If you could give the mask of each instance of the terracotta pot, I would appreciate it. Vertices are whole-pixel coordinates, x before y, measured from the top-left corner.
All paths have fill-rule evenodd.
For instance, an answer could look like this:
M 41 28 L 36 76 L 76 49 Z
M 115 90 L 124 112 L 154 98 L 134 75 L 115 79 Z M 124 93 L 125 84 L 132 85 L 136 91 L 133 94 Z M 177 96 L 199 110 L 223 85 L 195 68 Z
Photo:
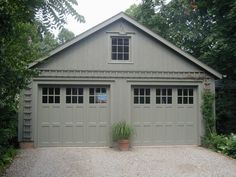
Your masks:
M 123 151 L 128 151 L 129 149 L 129 140 L 119 140 L 118 145 L 120 150 Z

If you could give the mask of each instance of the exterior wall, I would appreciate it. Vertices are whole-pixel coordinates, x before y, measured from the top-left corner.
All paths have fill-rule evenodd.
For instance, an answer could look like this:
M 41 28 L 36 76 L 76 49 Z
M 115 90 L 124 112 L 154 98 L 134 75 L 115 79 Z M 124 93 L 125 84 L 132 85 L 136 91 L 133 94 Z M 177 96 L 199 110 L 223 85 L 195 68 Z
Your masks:
M 132 105 L 131 87 L 134 85 L 139 85 L 156 86 L 160 85 L 175 86 L 197 86 L 198 95 L 197 102 L 199 103 L 197 108 L 198 116 L 197 114 L 198 119 L 197 126 L 199 137 L 198 141 L 200 145 L 200 138 L 204 133 L 203 122 L 202 120 L 200 107 L 201 103 L 201 95 L 207 84 L 211 90 L 214 88 L 214 80 L 206 74 L 202 72 L 199 73 L 195 72 L 191 73 L 187 72 L 187 73 L 163 72 L 159 73 L 145 72 L 110 72 L 102 72 L 88 71 L 82 75 L 80 73 L 75 71 L 71 74 L 72 71 L 58 71 L 50 71 L 44 72 L 38 77 L 33 79 L 31 86 L 25 91 L 23 98 L 23 104 L 22 108 L 20 112 L 20 125 L 19 134 L 21 135 L 19 141 L 35 141 L 35 146 L 37 146 L 37 118 L 38 86 L 43 84 L 52 85 L 109 85 L 110 89 L 110 95 L 111 99 L 110 106 L 111 123 L 120 120 L 127 120 L 129 123 L 131 120 L 131 103 Z
M 38 66 L 42 69 L 57 70 L 57 69 L 68 70 L 96 70 L 127 71 L 179 71 L 192 72 L 194 71 L 199 72 L 200 70 L 196 65 L 192 65 L 189 61 L 181 57 L 170 49 L 164 46 L 150 37 L 146 35 L 141 31 L 133 27 L 129 24 L 125 22 L 117 22 L 100 31 L 97 32 L 85 39 L 55 55 L 49 60 L 44 61 L 45 63 Z M 124 34 L 131 36 L 131 61 L 123 63 L 112 62 L 110 59 L 110 46 L 111 42 L 110 40 L 110 36 L 115 35 Z

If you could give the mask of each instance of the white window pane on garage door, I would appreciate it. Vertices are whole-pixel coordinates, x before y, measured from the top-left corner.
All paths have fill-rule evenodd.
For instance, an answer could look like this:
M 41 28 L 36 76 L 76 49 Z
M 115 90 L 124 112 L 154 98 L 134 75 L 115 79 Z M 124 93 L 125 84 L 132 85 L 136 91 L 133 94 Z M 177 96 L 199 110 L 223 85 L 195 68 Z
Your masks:
M 133 93 L 132 122 L 136 131 L 134 138 L 134 144 L 139 145 L 143 145 L 180 144 L 197 144 L 197 115 L 196 108 L 197 110 L 196 99 L 196 88 L 188 88 L 188 95 L 186 96 L 186 90 L 183 90 L 184 97 L 191 97 L 188 101 L 183 104 L 178 103 L 178 88 L 170 87 L 150 87 L 150 100 L 151 100 L 150 104 L 136 104 L 135 99 L 138 86 L 132 89 Z M 185 87 L 180 89 L 186 89 Z

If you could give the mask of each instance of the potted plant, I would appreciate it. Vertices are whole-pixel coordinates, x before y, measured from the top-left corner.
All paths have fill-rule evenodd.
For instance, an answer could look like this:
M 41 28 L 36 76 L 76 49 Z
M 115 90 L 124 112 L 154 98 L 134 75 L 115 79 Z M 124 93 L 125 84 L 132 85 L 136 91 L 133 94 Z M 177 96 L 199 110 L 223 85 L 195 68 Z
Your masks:
M 125 121 L 119 121 L 121 122 L 114 123 L 112 127 L 112 135 L 113 141 L 114 141 L 118 143 L 118 146 L 121 151 L 125 151 L 129 150 L 129 140 L 132 135 L 133 135 L 134 131 L 133 127 L 130 125 Z

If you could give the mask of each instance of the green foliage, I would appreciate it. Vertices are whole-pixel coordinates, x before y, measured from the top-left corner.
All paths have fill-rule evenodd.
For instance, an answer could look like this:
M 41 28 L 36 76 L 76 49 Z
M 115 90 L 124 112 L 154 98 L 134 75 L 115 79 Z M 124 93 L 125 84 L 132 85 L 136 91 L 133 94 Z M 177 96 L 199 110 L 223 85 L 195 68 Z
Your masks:
M 225 150 L 224 151 L 225 154 L 236 159 L 236 136 L 235 134 L 231 134 L 230 138 L 229 136 L 226 146 L 227 145 Z
M 166 37 L 162 35 L 168 34 L 163 31 L 167 30 L 167 27 L 162 20 L 159 15 L 159 13 L 156 13 L 156 11 L 161 9 L 164 5 L 164 1 L 156 0 L 155 1 L 149 0 L 142 0 L 141 4 L 137 5 L 135 4 L 131 6 L 130 7 L 130 8 L 126 10 L 126 13 L 131 16 L 144 25 L 151 29 L 155 32 L 158 33 L 164 37 Z
M 10 142 L 9 141 L 11 140 L 16 136 L 17 128 L 17 123 L 16 118 L 17 120 L 17 115 L 16 111 L 8 107 L 3 107 L 5 108 L 0 108 L 1 114 L 0 135 L 0 155 L 3 149 L 8 147 Z M 5 140 L 9 140 L 7 141 Z
M 225 147 L 227 140 L 226 136 L 222 135 L 218 135 L 215 133 L 211 134 L 208 134 L 210 135 L 204 137 L 202 143 L 202 145 L 211 149 L 218 152 L 223 151 L 221 150 L 225 149 Z
M 84 18 L 75 11 L 73 5 L 78 5 L 76 0 L 19 0 L 2 0 L 0 3 L 0 76 L 0 163 L 3 165 L 10 160 L 9 148 L 11 147 L 17 134 L 17 116 L 18 102 L 20 91 L 28 85 L 32 77 L 38 73 L 35 70 L 28 68 L 29 63 L 42 56 L 47 54 L 51 49 L 55 48 L 58 44 L 56 40 L 49 30 L 53 28 L 61 28 L 66 22 L 65 20 L 67 15 L 71 15 L 80 22 L 84 22 Z
M 69 14 L 71 16 L 79 22 L 85 22 L 85 20 L 83 16 L 79 14 L 78 13 L 73 6 L 74 6 L 78 5 L 77 0 L 49 0 L 45 1 L 39 0 L 34 0 L 35 2 L 39 4 L 34 4 L 34 6 L 36 14 L 36 20 L 40 22 L 42 24 L 47 28 L 62 28 L 66 23 L 66 19 Z
M 208 91 L 205 91 L 203 95 L 202 113 L 204 121 L 205 121 L 205 135 L 202 140 L 202 145 L 213 150 L 217 152 L 219 152 L 232 157 L 235 158 L 236 158 L 236 136 L 233 134 L 229 135 L 231 136 L 223 135 L 219 135 L 216 133 L 215 126 L 214 112 L 213 108 L 214 98 L 215 98 L 214 94 Z
M 228 136 L 224 135 L 218 135 L 215 133 L 211 134 L 208 134 L 210 135 L 204 137 L 202 141 L 202 145 L 205 147 L 209 148 L 217 152 L 219 152 L 229 156 L 233 158 L 236 158 L 236 135 L 232 134 Z
M 54 49 L 58 46 L 58 44 L 57 40 L 53 34 L 49 32 L 45 32 L 43 36 L 42 35 L 40 42 L 39 40 L 40 49 L 39 49 L 41 54 L 43 55 L 47 55 L 48 53 L 49 52 Z
M 202 98 L 203 100 L 202 107 L 201 105 L 203 119 L 205 124 L 205 133 L 207 137 L 208 135 L 216 132 L 215 127 L 215 122 L 214 111 L 214 107 L 213 102 L 214 104 L 215 97 L 213 93 L 209 91 L 205 91 L 203 94 Z
M 132 126 L 126 123 L 126 121 L 119 121 L 121 122 L 114 123 L 112 127 L 112 135 L 113 141 L 123 140 L 125 139 L 129 139 L 132 135 L 134 132 L 134 130 Z
M 0 2 L 0 15 L 1 13 L 0 20 L 0 36 L 7 36 L 15 32 L 15 25 L 22 22 L 31 23 L 37 23 L 38 28 L 39 32 L 46 29 L 53 28 L 62 28 L 65 23 L 66 25 L 66 19 L 68 15 L 73 17 L 79 22 L 85 22 L 84 17 L 77 12 L 74 7 L 78 5 L 77 0 L 46 0 L 48 1 L 42 0 L 26 0 L 22 1 L 16 0 L 5 0 Z
M 74 38 L 75 34 L 74 36 L 74 33 L 65 28 L 63 28 L 59 33 L 57 39 L 59 44 L 62 44 L 67 42 L 73 38 Z
M 15 148 L 11 147 L 7 149 L 6 148 L 4 152 L 0 154 L 0 177 L 2 173 L 3 172 L 5 167 L 11 163 L 13 159 L 16 155 L 17 153 Z
M 9 107 L 10 105 L 8 106 L 0 107 L 0 113 L 1 111 L 0 118 L 0 173 L 1 175 L 1 170 L 3 170 L 6 165 L 11 162 L 12 156 L 13 158 L 15 154 L 13 149 L 14 149 L 17 143 L 16 141 L 17 127 L 17 112 L 16 112 L 14 107 Z

